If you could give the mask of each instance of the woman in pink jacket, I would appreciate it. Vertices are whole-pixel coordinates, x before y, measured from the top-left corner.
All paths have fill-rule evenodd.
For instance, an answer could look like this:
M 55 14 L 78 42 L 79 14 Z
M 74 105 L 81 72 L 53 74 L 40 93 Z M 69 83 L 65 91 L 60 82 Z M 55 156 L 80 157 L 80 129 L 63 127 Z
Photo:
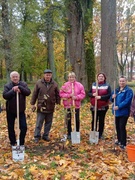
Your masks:
M 85 91 L 83 85 L 79 82 L 76 81 L 76 76 L 74 72 L 72 72 L 68 74 L 68 82 L 64 83 L 60 90 L 60 97 L 62 98 L 64 107 L 66 110 L 66 117 L 67 127 L 68 135 L 68 139 L 71 139 L 71 134 L 72 130 L 71 123 L 71 110 L 73 106 L 75 106 L 75 110 L 76 126 L 76 131 L 79 132 L 80 128 L 80 112 L 81 102 L 85 97 Z

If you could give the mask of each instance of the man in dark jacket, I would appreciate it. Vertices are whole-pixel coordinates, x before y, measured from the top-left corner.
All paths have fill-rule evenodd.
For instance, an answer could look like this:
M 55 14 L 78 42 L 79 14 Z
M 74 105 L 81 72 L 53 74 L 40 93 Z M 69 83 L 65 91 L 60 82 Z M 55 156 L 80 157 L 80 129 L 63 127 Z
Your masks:
M 31 107 L 33 111 L 36 109 L 35 103 L 37 102 L 37 118 L 35 130 L 34 134 L 35 142 L 38 143 L 41 138 L 41 130 L 44 122 L 44 132 L 42 136 L 42 139 L 46 141 L 50 141 L 49 137 L 49 133 L 52 125 L 53 115 L 55 104 L 60 104 L 60 100 L 59 91 L 57 83 L 53 80 L 52 79 L 52 72 L 50 69 L 46 69 L 44 72 L 44 76 L 42 79 L 38 80 L 36 84 L 32 95 L 31 102 Z
M 24 145 L 26 133 L 27 131 L 27 126 L 25 113 L 26 103 L 26 96 L 29 96 L 31 92 L 29 88 L 27 86 L 26 82 L 20 81 L 20 76 L 18 72 L 14 71 L 10 73 L 11 82 L 7 84 L 4 86 L 3 97 L 6 101 L 6 114 L 7 118 L 8 132 L 10 143 L 13 146 L 17 145 L 16 144 L 16 139 L 14 127 L 15 121 L 16 116 L 17 118 L 17 103 L 16 96 L 18 91 L 19 94 L 19 115 L 20 133 L 20 145 Z

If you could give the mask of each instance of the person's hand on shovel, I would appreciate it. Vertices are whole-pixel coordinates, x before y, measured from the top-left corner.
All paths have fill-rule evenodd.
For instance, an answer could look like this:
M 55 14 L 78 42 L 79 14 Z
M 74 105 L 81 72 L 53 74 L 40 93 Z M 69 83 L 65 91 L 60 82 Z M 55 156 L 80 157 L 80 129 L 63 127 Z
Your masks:
M 113 108 L 114 110 L 118 110 L 118 106 L 114 106 Z
M 32 112 L 34 112 L 36 110 L 36 106 L 35 105 L 31 105 Z
M 17 92 L 21 93 L 21 92 L 18 86 L 15 86 L 11 89 L 15 92 Z
M 98 100 L 101 99 L 101 96 L 96 96 L 94 97 Z
M 112 99 L 115 99 L 116 98 L 116 94 L 113 94 L 112 97 Z
M 74 100 L 76 100 L 76 96 L 73 95 L 75 94 L 71 94 L 71 98 Z

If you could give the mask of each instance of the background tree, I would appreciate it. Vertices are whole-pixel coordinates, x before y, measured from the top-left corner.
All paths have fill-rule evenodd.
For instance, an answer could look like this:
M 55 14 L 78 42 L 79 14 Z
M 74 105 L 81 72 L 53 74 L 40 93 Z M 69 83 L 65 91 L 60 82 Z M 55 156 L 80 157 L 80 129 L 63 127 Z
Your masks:
M 135 28 L 134 18 L 135 20 L 134 12 L 135 6 L 133 2 L 134 1 L 128 1 L 126 4 L 124 0 L 120 0 L 117 4 L 118 11 L 117 16 L 117 53 L 118 61 L 119 73 L 122 74 L 127 75 L 129 81 L 131 81 L 133 75 L 134 57 L 134 51 L 135 38 L 134 34 Z
M 81 2 L 83 1 L 79 0 L 66 0 L 65 2 L 67 9 L 67 18 L 69 26 L 69 28 L 67 31 L 67 43 L 69 55 L 69 60 L 71 64 L 71 70 L 74 71 L 77 77 L 77 80 L 81 82 L 85 87 L 87 87 L 87 83 L 86 68 L 84 53 L 84 23 L 82 6 Z
M 107 77 L 107 81 L 109 82 L 112 87 L 113 85 L 113 81 L 117 79 L 117 73 L 116 48 L 116 0 L 102 0 L 101 3 L 101 70 L 105 73 Z
M 46 36 L 47 50 L 48 54 L 47 59 L 47 63 L 48 61 L 47 66 L 51 69 L 52 69 L 54 79 L 56 79 L 56 71 L 55 66 L 54 55 L 53 40 L 53 13 L 54 9 L 53 5 L 51 1 L 47 1 L 46 3 L 45 16 L 45 32 Z
M 90 87 L 95 80 L 96 68 L 95 58 L 94 51 L 94 38 L 93 21 L 93 11 L 94 1 L 92 0 L 88 1 L 86 1 L 85 6 L 84 20 L 85 26 L 84 30 L 85 32 L 85 55 L 86 67 L 88 84 L 88 88 L 90 88 Z
M 6 70 L 7 80 L 8 82 L 10 78 L 9 77 L 10 73 L 12 69 L 12 60 L 11 45 L 11 32 L 9 15 L 8 1 L 6 0 L 2 0 L 1 3 L 2 9 L 1 13 L 2 11 L 2 28 L 3 32 L 2 37 L 3 44 L 4 54 L 6 66 Z
M 5 77 L 7 73 L 4 68 L 9 69 L 7 64 L 7 62 L 11 63 L 12 68 L 20 72 L 22 80 L 31 80 L 40 78 L 44 69 L 48 67 L 52 69 L 54 78 L 58 77 L 58 82 L 63 83 L 66 73 L 72 70 L 76 73 L 78 81 L 82 82 L 86 90 L 90 87 L 91 83 L 95 80 L 95 74 L 102 70 L 107 74 L 108 80 L 109 82 L 113 82 L 113 78 L 115 79 L 117 75 L 117 66 L 120 74 L 120 67 L 124 64 L 123 73 L 128 72 L 129 81 L 134 74 L 132 73 L 134 68 L 134 13 L 134 0 L 127 0 L 127 2 L 120 0 L 117 4 L 117 41 L 116 38 L 116 16 L 115 12 L 116 8 L 116 3 L 109 1 L 101 0 L 101 6 L 99 1 L 85 0 L 31 0 L 32 1 L 24 0 L 10 0 L 7 5 L 8 9 L 8 23 L 5 23 L 4 19 L 1 15 L 0 24 L 0 61 L 1 65 L 0 72 L 0 77 Z M 5 36 L 9 46 L 4 46 L 3 46 Z M 3 0 L 0 5 L 1 5 L 0 11 L 3 12 L 2 6 L 2 2 L 8 2 Z M 11 60 L 7 61 L 7 56 L 3 55 L 8 54 Z M 2 27 L 7 27 L 7 26 L 11 29 L 7 31 Z M 116 43 L 117 45 L 117 57 L 116 54 Z M 102 37 L 101 44 L 101 49 L 100 46 L 100 40 Z M 101 32 L 101 23 L 102 25 L 102 35 Z M 102 6 L 102 13 L 100 14 Z M 5 51 L 7 47 L 9 48 Z

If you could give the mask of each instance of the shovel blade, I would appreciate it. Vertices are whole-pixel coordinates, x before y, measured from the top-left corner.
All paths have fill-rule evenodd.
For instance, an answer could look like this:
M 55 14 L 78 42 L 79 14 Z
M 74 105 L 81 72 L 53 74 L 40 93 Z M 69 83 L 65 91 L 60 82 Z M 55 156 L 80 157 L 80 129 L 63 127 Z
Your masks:
M 92 143 L 97 144 L 98 144 L 99 136 L 99 132 L 93 131 L 91 131 L 90 134 L 89 139 L 90 143 L 94 144 Z
M 13 161 L 17 161 L 15 162 L 19 161 L 23 161 L 24 159 L 24 155 L 25 147 L 23 146 L 12 146 L 12 157 Z
M 76 144 L 80 143 L 80 132 L 71 132 L 71 138 L 72 144 Z

